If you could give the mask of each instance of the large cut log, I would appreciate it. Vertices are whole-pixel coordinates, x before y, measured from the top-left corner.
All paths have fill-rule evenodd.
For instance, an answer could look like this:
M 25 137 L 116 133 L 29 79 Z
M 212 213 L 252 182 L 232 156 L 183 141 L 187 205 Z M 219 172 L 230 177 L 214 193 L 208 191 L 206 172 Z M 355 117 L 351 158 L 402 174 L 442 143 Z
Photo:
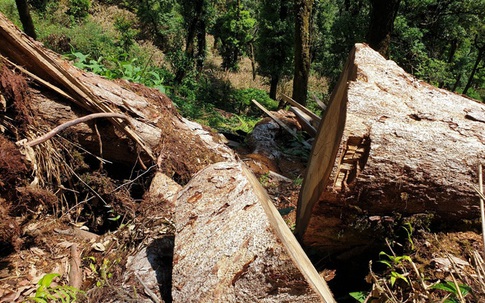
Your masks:
M 182 118 L 177 112 L 174 105 L 168 97 L 156 90 L 122 80 L 111 81 L 94 74 L 80 70 L 67 61 L 24 34 L 0 13 L 0 63 L 8 67 L 4 70 L 15 70 L 29 80 L 26 95 L 30 98 L 23 101 L 29 112 L 36 116 L 31 119 L 30 131 L 23 134 L 29 141 L 46 133 L 58 125 L 92 113 L 105 112 L 125 115 L 126 119 L 110 118 L 112 123 L 100 120 L 94 120 L 70 127 L 63 133 L 69 133 L 69 138 L 81 144 L 84 150 L 122 166 L 117 168 L 131 167 L 139 161 L 147 166 L 156 163 L 163 172 L 183 183 L 187 182 L 193 173 L 214 162 L 235 160 L 234 153 L 200 125 Z M 38 155 L 40 150 L 46 150 L 44 145 L 33 147 Z M 14 107 L 11 103 L 4 105 L 10 108 Z M 6 79 L 12 78 L 12 75 L 4 75 Z
M 329 251 L 360 244 L 364 245 L 379 234 L 371 232 L 382 219 L 395 213 L 407 215 L 427 213 L 435 220 L 445 220 L 451 222 L 461 219 L 477 218 L 479 214 L 476 194 L 471 186 L 477 179 L 476 169 L 479 162 L 485 160 L 485 118 L 485 105 L 473 100 L 432 86 L 416 79 L 392 62 L 385 59 L 366 45 L 358 43 L 352 51 L 338 84 L 332 94 L 329 106 L 323 117 L 313 149 L 299 199 L 296 232 L 306 245 Z
M 176 227 L 172 292 L 173 302 L 335 302 L 324 280 L 319 275 L 274 206 L 264 190 L 252 173 L 241 163 L 226 163 L 222 162 L 210 166 L 197 174 L 182 190 L 176 202 Z

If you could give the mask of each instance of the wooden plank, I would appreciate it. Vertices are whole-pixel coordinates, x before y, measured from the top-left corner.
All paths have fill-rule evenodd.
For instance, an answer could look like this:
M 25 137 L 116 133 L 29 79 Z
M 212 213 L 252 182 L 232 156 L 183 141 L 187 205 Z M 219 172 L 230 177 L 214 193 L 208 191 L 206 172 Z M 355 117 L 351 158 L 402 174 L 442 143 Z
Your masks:
M 311 117 L 312 123 L 313 126 L 317 128 L 321 121 L 321 118 L 319 117 L 310 110 L 294 100 L 288 96 L 284 94 L 282 94 L 284 101 L 288 102 L 289 103 L 293 106 L 298 108 L 303 112 L 309 116 Z
M 296 132 L 287 126 L 287 125 L 274 115 L 262 105 L 260 103 L 253 99 L 252 102 L 278 124 L 285 130 L 300 142 L 305 146 L 309 148 L 313 147 L 308 143 L 304 141 L 301 140 L 298 136 Z
M 315 94 L 312 94 L 312 97 L 314 100 L 323 111 L 325 111 L 327 107 L 320 99 L 319 100 Z
M 347 81 L 353 74 L 352 66 L 355 54 L 355 49 L 353 49 L 338 82 L 338 86 L 333 90 L 328 108 L 324 113 L 322 121 L 319 125 L 316 138 L 313 145 L 308 166 L 299 196 L 297 212 L 295 233 L 298 239 L 302 239 L 308 225 L 312 212 L 313 207 L 318 201 L 327 186 L 329 182 L 329 177 L 333 168 L 345 126 L 346 118 L 347 101 L 346 94 L 348 85 Z
M 290 111 L 294 113 L 296 117 L 296 118 L 302 127 L 310 136 L 315 137 L 317 132 L 315 127 L 311 124 L 311 118 L 303 112 L 299 109 L 299 108 L 291 106 L 293 107 L 290 107 Z

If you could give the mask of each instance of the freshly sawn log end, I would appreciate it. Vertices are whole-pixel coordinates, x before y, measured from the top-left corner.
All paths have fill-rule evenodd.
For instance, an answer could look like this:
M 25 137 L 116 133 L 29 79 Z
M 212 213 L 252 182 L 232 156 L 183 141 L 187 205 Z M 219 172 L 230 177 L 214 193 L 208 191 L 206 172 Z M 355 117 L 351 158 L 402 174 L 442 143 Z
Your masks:
M 479 162 L 485 160 L 485 123 L 469 113 L 485 113 L 485 105 L 476 101 L 432 86 L 409 75 L 393 61 L 387 60 L 365 44 L 356 44 L 349 57 L 347 64 L 335 89 L 318 131 L 299 201 L 296 232 L 306 245 L 321 248 L 326 251 L 367 244 L 374 237 L 381 236 L 372 232 L 372 225 L 396 213 L 407 215 L 426 214 L 438 220 L 451 222 L 462 219 L 479 218 L 478 200 L 472 186 L 477 180 L 476 168 Z M 366 237 L 358 233 L 366 229 Z
M 174 302 L 335 302 L 324 280 L 320 277 L 273 205 L 264 190 L 250 171 L 242 163 L 232 163 L 222 162 L 210 166 L 200 172 L 182 189 L 176 202 L 176 225 L 172 293 Z

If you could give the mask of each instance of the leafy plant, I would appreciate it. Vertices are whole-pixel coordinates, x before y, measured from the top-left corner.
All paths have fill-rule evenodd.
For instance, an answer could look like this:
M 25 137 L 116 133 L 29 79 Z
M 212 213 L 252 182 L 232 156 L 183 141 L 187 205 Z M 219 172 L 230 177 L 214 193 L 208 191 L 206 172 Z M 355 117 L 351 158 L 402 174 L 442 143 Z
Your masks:
M 430 287 L 433 289 L 442 290 L 451 294 L 453 296 L 452 297 L 445 300 L 444 303 L 456 303 L 460 302 L 460 297 L 464 298 L 467 294 L 469 294 L 472 290 L 470 286 L 461 284 L 462 285 L 458 285 L 459 291 L 457 288 L 457 284 L 451 281 L 446 281 L 444 282 L 440 282 Z
M 60 277 L 60 274 L 54 273 L 48 273 L 41 278 L 38 283 L 38 287 L 34 296 L 27 298 L 27 300 L 41 303 L 58 302 L 66 303 L 71 302 L 75 302 L 79 293 L 83 294 L 83 291 L 69 285 L 65 285 L 51 286 L 52 282 L 56 277 Z
M 149 71 L 147 66 L 142 66 L 138 64 L 138 60 L 135 58 L 130 60 L 126 60 L 114 58 L 110 60 L 100 57 L 96 60 L 90 58 L 90 55 L 86 55 L 80 52 L 73 52 L 68 56 L 71 60 L 75 60 L 73 64 L 77 67 L 100 75 L 110 79 L 123 79 L 137 83 L 141 83 L 149 87 L 156 88 L 165 94 L 164 77 L 161 75 L 165 72 L 161 69 L 151 67 Z
M 69 0 L 68 6 L 69 8 L 67 12 L 67 14 L 73 17 L 76 21 L 80 21 L 84 19 L 88 16 L 89 12 L 89 7 L 90 9 L 91 4 L 90 0 Z
M 367 297 L 367 292 L 359 291 L 355 292 L 350 292 L 349 295 L 353 298 L 357 300 L 357 301 L 361 303 L 365 302 L 365 301 Z
M 109 279 L 111 279 L 113 275 L 111 271 L 111 267 L 119 262 L 116 260 L 112 262 L 108 259 L 103 259 L 100 265 L 97 265 L 97 261 L 95 257 L 91 256 L 85 258 L 85 259 L 89 261 L 89 267 L 96 280 L 96 286 L 98 287 L 102 287 L 108 284 L 109 284 Z
M 403 267 L 402 266 L 403 261 L 407 261 L 412 262 L 412 259 L 408 256 L 407 255 L 399 256 L 390 255 L 382 251 L 379 254 L 380 257 L 385 257 L 388 259 L 386 260 L 380 260 L 379 262 L 386 265 L 387 267 L 391 269 L 390 277 L 389 278 L 392 287 L 395 283 L 398 280 L 402 280 L 408 284 L 409 284 L 409 281 L 407 277 L 407 273 L 401 273 L 398 271 L 402 271 Z

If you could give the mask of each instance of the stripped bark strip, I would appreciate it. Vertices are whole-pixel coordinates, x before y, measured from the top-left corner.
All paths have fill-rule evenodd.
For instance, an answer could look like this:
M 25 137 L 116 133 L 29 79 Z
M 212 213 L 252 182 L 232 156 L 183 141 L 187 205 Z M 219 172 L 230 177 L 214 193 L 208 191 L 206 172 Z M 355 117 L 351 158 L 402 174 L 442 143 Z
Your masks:
M 71 126 L 91 120 L 97 118 L 119 118 L 123 119 L 128 120 L 128 117 L 122 114 L 114 113 L 96 113 L 94 114 L 86 115 L 86 116 L 66 122 L 56 127 L 47 133 L 31 141 L 26 143 L 26 146 L 31 147 L 39 144 L 44 142 L 48 140 L 63 130 Z

